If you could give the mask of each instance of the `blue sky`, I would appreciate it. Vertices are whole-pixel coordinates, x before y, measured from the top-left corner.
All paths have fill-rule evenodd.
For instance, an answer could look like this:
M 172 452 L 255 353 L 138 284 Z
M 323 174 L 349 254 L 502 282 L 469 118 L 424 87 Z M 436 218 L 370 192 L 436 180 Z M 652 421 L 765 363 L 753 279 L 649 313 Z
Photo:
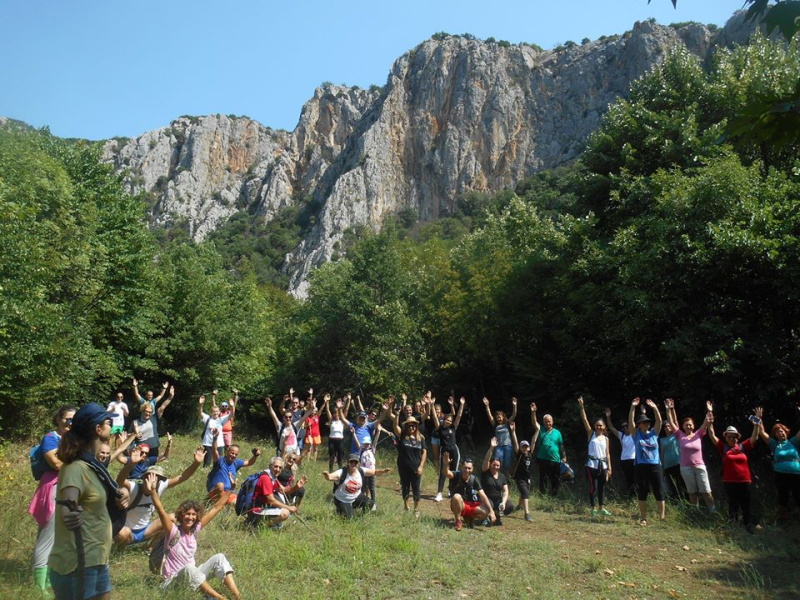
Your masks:
M 629 30 L 635 21 L 655 17 L 661 24 L 691 20 L 722 25 L 742 3 L 738 0 L 679 0 L 676 11 L 669 0 L 591 0 L 425 1 L 386 2 L 301 0 L 297 2 L 177 0 L 91 1 L 0 0 L 0 69 L 3 91 L 0 95 L 0 114 L 40 127 L 47 125 L 56 136 L 96 139 L 136 135 L 165 125 L 182 114 L 201 115 L 212 113 L 247 115 L 270 127 L 294 129 L 303 104 L 323 80 L 365 87 L 384 84 L 393 60 L 436 32 L 471 33 L 482 39 L 491 36 L 514 43 L 525 41 L 549 48 L 568 40 L 592 39 Z

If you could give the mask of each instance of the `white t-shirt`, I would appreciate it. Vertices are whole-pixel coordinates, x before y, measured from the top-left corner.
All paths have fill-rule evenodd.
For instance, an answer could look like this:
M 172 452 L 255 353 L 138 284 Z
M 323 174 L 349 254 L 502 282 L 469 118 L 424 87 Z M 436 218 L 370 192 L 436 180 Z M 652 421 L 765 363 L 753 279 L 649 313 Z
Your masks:
M 626 434 L 621 431 L 618 431 L 618 436 L 620 439 L 622 446 L 621 456 L 621 460 L 631 460 L 635 459 L 635 444 L 632 436 Z
M 151 496 L 143 493 L 136 507 L 130 509 L 127 513 L 125 525 L 132 530 L 141 529 L 149 525 L 154 509 Z M 160 480 L 158 486 L 158 492 L 160 498 L 163 493 L 169 486 L 169 480 Z M 134 501 L 139 490 L 140 483 L 134 482 L 130 492 L 131 504 Z
M 279 447 L 282 453 L 284 454 L 298 450 L 298 446 L 297 435 L 293 425 L 289 425 L 284 427 L 282 431 L 281 431 Z
M 607 445 L 608 439 L 605 435 L 599 437 L 593 433 L 588 445 L 588 457 L 586 466 L 590 468 L 604 470 L 608 469 L 607 459 Z
M 216 429 L 221 430 L 223 425 L 230 419 L 231 414 L 229 413 L 216 419 L 211 418 L 208 414 L 202 412 L 202 416 L 204 431 L 202 445 L 207 446 L 212 446 L 213 440 L 213 436 L 212 429 Z M 217 447 L 220 448 L 224 447 L 224 438 L 220 434 L 217 438 Z
M 343 439 L 344 435 L 344 422 L 341 420 L 332 420 L 330 423 L 330 439 Z
M 344 503 L 353 503 L 358 496 L 360 495 L 363 483 L 360 471 L 357 469 L 354 474 L 350 474 L 347 469 L 341 469 L 331 474 L 334 476 L 345 477 L 344 481 L 338 486 L 334 494 L 335 498 Z
M 124 402 L 120 402 L 112 401 L 107 408 L 107 412 L 117 414 L 112 420 L 112 427 L 124 427 L 125 415 L 128 411 L 128 405 Z

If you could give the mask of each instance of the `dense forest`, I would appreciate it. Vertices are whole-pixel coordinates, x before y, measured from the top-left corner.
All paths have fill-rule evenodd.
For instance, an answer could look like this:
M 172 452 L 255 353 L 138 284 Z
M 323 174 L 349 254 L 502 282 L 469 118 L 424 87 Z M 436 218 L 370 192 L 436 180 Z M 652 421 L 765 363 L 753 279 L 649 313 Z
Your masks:
M 494 196 L 471 192 L 459 200 L 456 212 L 438 221 L 420 224 L 412 213 L 397 215 L 379 232 L 353 231 L 339 257 L 312 273 L 309 297 L 301 303 L 287 295 L 274 274 L 281 256 L 310 217 L 301 211 L 285 215 L 281 223 L 236 222 L 201 244 L 149 231 L 143 199 L 125 195 L 120 177 L 100 161 L 96 145 L 57 139 L 45 131 L 0 130 L 0 432 L 5 437 L 23 435 L 41 426 L 55 405 L 108 399 L 116 388 L 127 392 L 133 375 L 156 387 L 168 379 L 178 388 L 167 422 L 191 423 L 196 396 L 213 388 L 239 387 L 257 419 L 259 398 L 295 386 L 340 392 L 352 390 L 371 400 L 406 391 L 410 396 L 431 388 L 440 397 L 454 389 L 476 403 L 484 394 L 501 403 L 513 395 L 539 403 L 562 418 L 574 418 L 571 400 L 579 393 L 594 403 L 621 409 L 635 394 L 660 400 L 669 395 L 696 412 L 710 398 L 724 415 L 740 419 L 756 404 L 767 406 L 773 417 L 787 418 L 798 397 L 800 302 L 800 158 L 792 138 L 778 145 L 752 135 L 732 135 L 729 125 L 749 106 L 793 94 L 800 77 L 797 46 L 755 37 L 750 46 L 719 52 L 710 66 L 678 50 L 633 85 L 629 99 L 612 106 L 577 163 L 540 174 Z

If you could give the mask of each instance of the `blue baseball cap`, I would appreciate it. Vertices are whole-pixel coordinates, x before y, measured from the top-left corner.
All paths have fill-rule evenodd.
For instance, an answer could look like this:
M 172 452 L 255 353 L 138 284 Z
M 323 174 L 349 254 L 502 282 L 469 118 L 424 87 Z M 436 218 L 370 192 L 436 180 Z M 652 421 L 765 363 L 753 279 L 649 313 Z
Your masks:
M 94 428 L 95 426 L 118 416 L 117 414 L 108 412 L 99 404 L 92 402 L 79 409 L 74 415 L 72 419 L 72 429 L 87 432 Z

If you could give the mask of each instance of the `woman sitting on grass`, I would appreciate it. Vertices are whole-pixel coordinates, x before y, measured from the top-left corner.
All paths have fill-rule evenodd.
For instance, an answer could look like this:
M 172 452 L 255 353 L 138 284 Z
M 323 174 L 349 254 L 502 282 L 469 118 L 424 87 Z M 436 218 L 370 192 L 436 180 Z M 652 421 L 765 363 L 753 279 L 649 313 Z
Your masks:
M 591 426 L 586 415 L 583 398 L 579 396 L 578 400 L 582 421 L 588 437 L 588 455 L 586 465 L 586 471 L 589 484 L 589 497 L 592 516 L 610 516 L 610 512 L 604 508 L 604 492 L 606 483 L 610 480 L 612 473 L 608 436 L 606 434 L 606 427 L 603 419 L 597 419 L 594 424 L 594 430 Z
M 514 509 L 513 505 L 509 500 L 509 489 L 508 480 L 501 470 L 501 463 L 498 457 L 493 454 L 498 445 L 497 438 L 492 438 L 488 449 L 481 466 L 482 473 L 481 482 L 487 497 L 496 515 L 493 525 L 502 526 L 502 516 L 510 514 Z M 515 425 L 510 423 L 512 433 Z
M 800 507 L 800 452 L 800 431 L 793 437 L 789 438 L 790 430 L 784 424 L 776 423 L 772 428 L 772 438 L 767 435 L 762 424 L 759 434 L 761 438 L 770 448 L 773 454 L 773 467 L 776 487 L 778 492 L 779 520 L 785 522 L 788 518 L 788 512 L 790 496 L 794 497 L 796 506 Z
M 202 504 L 191 500 L 183 502 L 175 512 L 175 523 L 171 518 L 158 497 L 158 481 L 149 477 L 148 482 L 150 494 L 164 531 L 164 555 L 161 571 L 164 581 L 161 588 L 166 588 L 176 580 L 184 581 L 193 591 L 199 591 L 207 597 L 223 600 L 227 597 L 216 592 L 206 580 L 209 575 L 216 575 L 230 591 L 233 598 L 238 599 L 240 595 L 233 577 L 233 569 L 223 553 L 217 553 L 197 568 L 195 561 L 195 556 L 197 549 L 197 535 L 222 509 L 228 501 L 229 491 L 222 492 L 214 506 L 205 513 Z

